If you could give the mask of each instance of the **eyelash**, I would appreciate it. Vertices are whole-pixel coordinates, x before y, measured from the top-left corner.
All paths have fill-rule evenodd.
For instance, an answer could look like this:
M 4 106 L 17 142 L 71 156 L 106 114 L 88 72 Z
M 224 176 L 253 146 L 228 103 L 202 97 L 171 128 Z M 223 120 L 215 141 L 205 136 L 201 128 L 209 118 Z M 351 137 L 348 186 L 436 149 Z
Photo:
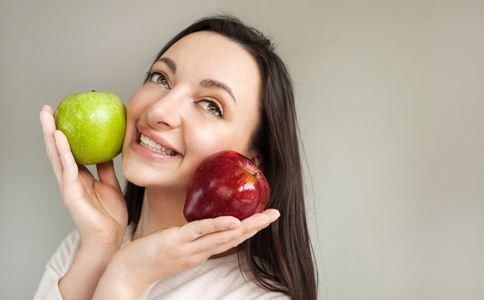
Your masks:
M 216 108 L 216 112 L 214 113 L 210 113 L 219 118 L 224 118 L 224 113 L 219 104 L 216 102 L 212 100 L 208 99 L 203 99 L 202 102 L 206 102 L 210 104 L 213 104 Z M 167 78 L 163 73 L 155 71 L 151 71 L 153 72 L 147 72 L 148 79 L 146 80 L 158 84 L 158 81 L 153 81 L 153 77 L 156 75 L 159 75 L 163 81 L 167 82 L 165 83 L 168 89 L 169 87 Z M 213 111 L 211 110 L 206 110 L 209 111 Z

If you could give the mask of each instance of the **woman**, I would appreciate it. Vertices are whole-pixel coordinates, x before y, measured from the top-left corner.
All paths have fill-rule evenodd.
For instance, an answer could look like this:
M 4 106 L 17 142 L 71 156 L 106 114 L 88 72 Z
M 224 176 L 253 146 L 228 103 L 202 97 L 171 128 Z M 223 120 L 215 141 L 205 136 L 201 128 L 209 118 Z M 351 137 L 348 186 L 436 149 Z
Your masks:
M 317 283 L 305 215 L 301 167 L 298 146 L 296 115 L 290 78 L 282 61 L 274 52 L 270 41 L 256 30 L 229 16 L 219 16 L 199 20 L 178 34 L 158 53 L 143 84 L 127 104 L 127 127 L 122 152 L 122 168 L 127 184 L 124 196 L 115 174 L 112 161 L 96 165 L 99 181 L 83 166 L 76 165 L 64 135 L 55 128 L 52 108 L 44 106 L 40 114 L 47 152 L 58 181 L 63 201 L 78 228 L 63 241 L 49 263 L 35 297 L 41 299 L 193 299 L 278 299 L 316 299 Z M 229 216 L 201 220 L 187 223 L 182 213 L 188 180 L 203 159 L 214 153 L 227 149 L 235 150 L 250 158 L 262 168 L 272 189 L 268 209 L 241 221 Z

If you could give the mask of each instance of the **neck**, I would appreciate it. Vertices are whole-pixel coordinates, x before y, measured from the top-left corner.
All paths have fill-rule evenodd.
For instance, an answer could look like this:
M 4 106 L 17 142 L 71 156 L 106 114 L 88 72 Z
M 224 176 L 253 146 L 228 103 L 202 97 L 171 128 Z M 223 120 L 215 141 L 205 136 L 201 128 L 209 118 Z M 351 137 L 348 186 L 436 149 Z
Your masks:
M 145 189 L 140 218 L 136 230 L 133 236 L 133 240 L 140 238 L 156 231 L 176 226 L 182 226 L 187 223 L 187 222 L 183 215 L 183 210 L 185 198 L 185 193 L 177 191 L 161 190 L 147 188 Z
M 145 188 L 140 218 L 137 226 L 132 238 L 133 241 L 157 231 L 177 226 L 182 226 L 188 223 L 183 214 L 184 203 L 186 195 L 185 191 L 160 190 Z M 216 258 L 225 256 L 237 252 L 237 247 L 235 247 L 226 251 L 210 257 L 211 258 Z

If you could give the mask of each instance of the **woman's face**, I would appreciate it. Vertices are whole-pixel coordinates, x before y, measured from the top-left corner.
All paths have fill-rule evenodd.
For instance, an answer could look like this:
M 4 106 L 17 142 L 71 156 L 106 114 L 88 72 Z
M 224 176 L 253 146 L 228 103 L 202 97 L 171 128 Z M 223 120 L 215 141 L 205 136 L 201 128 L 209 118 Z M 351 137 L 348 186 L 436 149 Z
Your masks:
M 140 186 L 155 188 L 186 189 L 188 180 L 203 159 L 216 152 L 229 149 L 237 151 L 251 158 L 256 154 L 249 149 L 250 136 L 258 125 L 259 115 L 260 76 L 256 62 L 248 52 L 238 44 L 223 36 L 213 32 L 201 31 L 186 36 L 171 46 L 151 68 L 150 78 L 131 98 L 127 106 L 127 127 L 122 153 L 122 168 L 126 179 Z M 164 145 L 176 151 L 177 155 L 171 157 L 170 149 L 166 152 L 160 146 Z

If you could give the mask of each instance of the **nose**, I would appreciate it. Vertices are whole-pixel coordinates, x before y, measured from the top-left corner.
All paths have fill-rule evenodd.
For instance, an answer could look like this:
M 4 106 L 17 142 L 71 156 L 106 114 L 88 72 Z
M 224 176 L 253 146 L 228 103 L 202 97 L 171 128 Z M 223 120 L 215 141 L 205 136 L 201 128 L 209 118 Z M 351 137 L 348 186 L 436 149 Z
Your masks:
M 173 89 L 166 94 L 149 105 L 146 112 L 147 116 L 147 121 L 152 128 L 157 129 L 171 129 L 178 128 L 181 124 L 182 117 L 181 116 L 184 103 L 183 96 L 180 91 Z

